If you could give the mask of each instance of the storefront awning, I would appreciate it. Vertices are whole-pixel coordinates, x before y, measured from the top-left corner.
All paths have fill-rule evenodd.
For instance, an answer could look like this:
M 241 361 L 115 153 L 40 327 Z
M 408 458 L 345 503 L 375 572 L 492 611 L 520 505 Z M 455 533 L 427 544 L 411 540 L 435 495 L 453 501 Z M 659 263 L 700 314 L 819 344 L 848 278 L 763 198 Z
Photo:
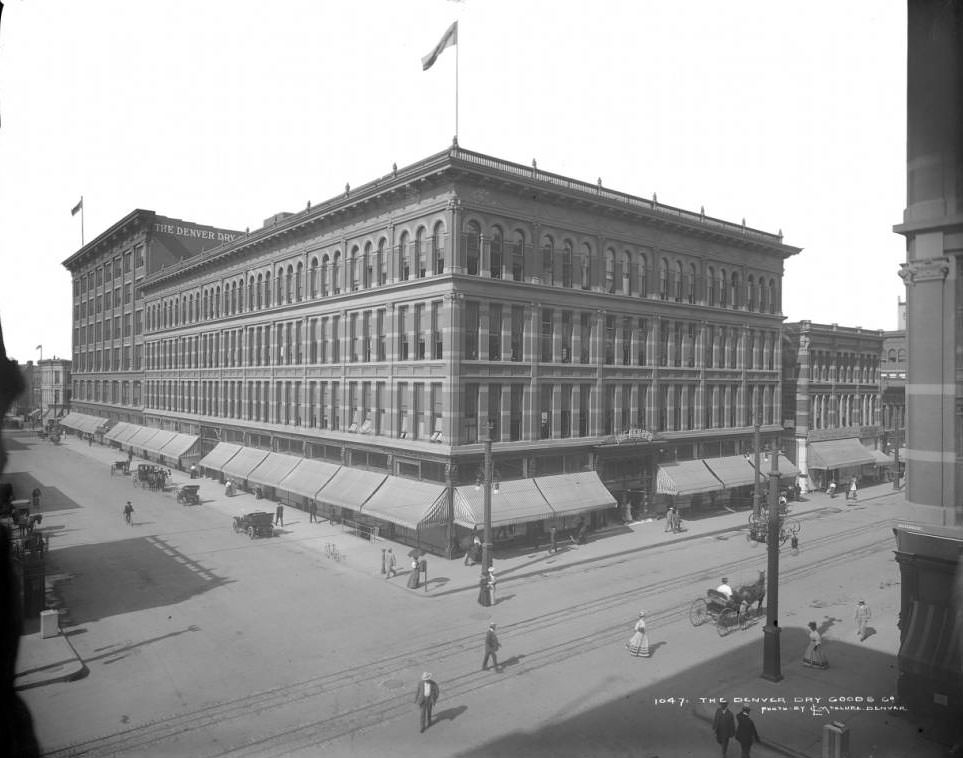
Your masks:
M 198 466 L 217 471 L 221 471 L 226 463 L 242 449 L 242 446 L 233 443 L 219 442 L 211 451 L 198 462 Z
M 414 530 L 433 524 L 445 524 L 447 520 L 447 488 L 442 483 L 418 481 L 389 475 L 384 482 L 362 506 L 362 514 L 394 523 L 406 528 Z
M 154 428 L 141 426 L 141 427 L 123 443 L 128 446 L 140 449 L 144 448 L 146 443 L 156 434 L 158 430 Z
M 888 466 L 894 464 L 894 458 L 878 449 L 867 449 L 874 459 L 874 463 L 878 466 Z
M 777 468 L 780 478 L 797 477 L 799 473 L 798 467 L 786 457 L 784 453 L 780 451 L 778 455 Z M 770 457 L 771 453 L 763 453 L 760 457 L 760 465 L 761 481 L 765 487 L 771 467 Z M 754 468 L 754 456 L 750 455 L 749 462 Z
M 301 459 L 295 456 L 277 453 L 269 453 L 246 477 L 249 482 L 270 487 L 278 487 L 283 479 L 297 466 Z
M 93 434 L 97 432 L 100 428 L 109 423 L 108 419 L 81 413 L 71 412 L 60 421 L 61 425 L 84 433 Z
M 368 499 L 383 483 L 388 475 L 371 471 L 342 466 L 317 494 L 317 499 L 338 506 L 355 510 L 361 510 L 363 505 Z
M 175 433 L 173 438 L 160 450 L 161 455 L 171 458 L 176 459 L 186 455 L 195 446 L 199 440 L 199 436 L 180 433 Z
M 842 439 L 808 443 L 808 465 L 810 469 L 825 470 L 832 470 L 858 466 L 866 464 L 873 464 L 875 460 L 868 450 L 855 437 Z
M 725 486 L 711 472 L 705 465 L 701 459 L 662 464 L 658 465 L 657 480 L 657 494 L 663 494 L 684 496 L 722 490 Z
M 222 466 L 222 473 L 227 476 L 243 480 L 247 479 L 250 472 L 262 462 L 269 455 L 268 451 L 255 448 L 246 447 L 242 447 L 233 457 Z
M 951 608 L 921 603 L 915 600 L 911 606 L 906 634 L 902 642 L 898 655 L 900 673 L 907 672 L 933 679 L 958 682 L 963 673 L 961 665 L 961 646 L 963 642 L 963 610 L 955 611 Z
M 338 471 L 340 465 L 319 460 L 309 459 L 301 459 L 295 468 L 283 478 L 278 486 L 279 489 L 309 498 L 314 499 L 317 494 Z
M 615 507 L 618 502 L 605 486 L 595 471 L 588 471 L 574 473 L 534 478 L 535 484 L 556 515 L 563 516 L 576 513 Z
M 105 439 L 117 442 L 123 437 L 130 434 L 135 431 L 138 427 L 127 422 L 119 422 L 104 435 Z
M 713 475 L 723 483 L 726 489 L 731 489 L 754 484 L 756 478 L 755 467 L 742 455 L 704 459 L 704 462 Z
M 555 518 L 556 514 L 535 483 L 533 478 L 500 482 L 497 494 L 493 491 L 491 501 L 492 526 L 500 526 Z M 454 507 L 455 523 L 469 528 L 484 525 L 484 492 L 469 485 L 454 488 Z
M 142 447 L 150 453 L 160 455 L 164 447 L 175 438 L 176 433 L 168 430 L 156 430 L 156 433 L 152 436 L 144 443 L 139 446 Z

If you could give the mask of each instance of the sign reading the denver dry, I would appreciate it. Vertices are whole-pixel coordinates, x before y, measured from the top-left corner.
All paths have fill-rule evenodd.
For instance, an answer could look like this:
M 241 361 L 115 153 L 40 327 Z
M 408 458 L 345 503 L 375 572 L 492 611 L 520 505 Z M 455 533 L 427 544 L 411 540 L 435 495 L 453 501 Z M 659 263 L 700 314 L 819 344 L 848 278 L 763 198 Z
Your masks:
M 220 242 L 228 242 L 238 237 L 238 234 L 212 229 L 205 229 L 191 225 L 166 223 L 158 222 L 154 224 L 154 231 L 158 233 L 164 233 L 184 237 L 191 239 L 208 240 L 214 240 Z

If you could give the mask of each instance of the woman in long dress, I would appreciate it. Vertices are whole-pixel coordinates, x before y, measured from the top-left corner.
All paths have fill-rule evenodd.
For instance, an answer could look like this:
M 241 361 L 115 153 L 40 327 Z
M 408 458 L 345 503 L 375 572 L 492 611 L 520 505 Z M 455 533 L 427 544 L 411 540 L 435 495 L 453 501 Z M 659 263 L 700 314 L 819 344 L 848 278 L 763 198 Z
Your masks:
M 803 662 L 805 666 L 824 669 L 829 667 L 822 649 L 822 644 L 821 637 L 817 630 L 816 622 L 809 622 L 808 626 L 810 630 L 809 635 L 810 641 L 805 653 Z
M 645 612 L 641 611 L 638 619 L 634 627 L 634 633 L 626 645 L 630 654 L 637 657 L 649 657 L 650 654 L 645 621 Z

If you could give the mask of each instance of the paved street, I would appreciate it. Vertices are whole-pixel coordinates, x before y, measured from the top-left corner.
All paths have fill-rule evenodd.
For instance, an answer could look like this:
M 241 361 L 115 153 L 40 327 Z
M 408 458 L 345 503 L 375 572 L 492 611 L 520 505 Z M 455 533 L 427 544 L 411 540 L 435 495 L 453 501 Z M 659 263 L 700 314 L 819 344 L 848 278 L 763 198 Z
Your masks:
M 699 697 L 872 697 L 878 702 L 894 693 L 898 578 L 892 533 L 901 496 L 879 488 L 854 507 L 818 494 L 794 510 L 801 524 L 801 552 L 782 551 L 779 605 L 784 679 L 777 684 L 761 680 L 762 622 L 721 637 L 710 623 L 694 629 L 689 619 L 689 605 L 726 574 L 734 585 L 752 582 L 766 565 L 766 548 L 745 539 L 745 513 L 690 523 L 687 535 L 665 535 L 662 522 L 636 524 L 549 557 L 543 550 L 497 560 L 499 601 L 492 609 L 478 606 L 473 588 L 479 569 L 429 557 L 429 592 L 405 588 L 407 547 L 397 546 L 403 574 L 386 582 L 380 573 L 381 548 L 346 535 L 334 524 L 307 524 L 307 515 L 288 507 L 276 537 L 252 540 L 231 530 L 231 514 L 274 506 L 246 495 L 228 499 L 212 480 L 201 480 L 202 506 L 177 506 L 172 495 L 135 489 L 128 478 L 109 475 L 108 462 L 122 455 L 70 439 L 60 447 L 14 434 L 8 473 L 23 484 L 38 482 L 45 492 L 43 525 L 51 534 L 50 569 L 65 609 L 61 627 L 88 670 L 86 677 L 24 691 L 49 755 L 244 756 L 296 755 L 369 756 L 617 755 L 660 756 L 718 755 L 707 719 L 714 708 Z M 823 724 L 835 718 L 850 724 L 855 756 L 941 755 L 938 746 L 923 738 L 907 744 L 912 728 L 886 711 L 764 713 L 753 703 L 753 716 L 764 742 L 753 755 L 818 755 Z M 420 735 L 413 691 L 422 671 L 431 671 L 442 689 L 432 728 Z M 831 670 L 815 672 L 800 665 L 810 619 L 823 631 Z M 646 609 L 652 658 L 632 659 L 623 648 L 640 609 Z M 488 621 L 499 624 L 501 673 L 479 671 Z M 872 635 L 857 643 L 852 609 L 861 597 L 873 607 Z M 120 508 L 130 498 L 136 508 L 132 527 L 124 524 Z M 323 549 L 328 542 L 340 545 L 347 558 L 335 562 Z

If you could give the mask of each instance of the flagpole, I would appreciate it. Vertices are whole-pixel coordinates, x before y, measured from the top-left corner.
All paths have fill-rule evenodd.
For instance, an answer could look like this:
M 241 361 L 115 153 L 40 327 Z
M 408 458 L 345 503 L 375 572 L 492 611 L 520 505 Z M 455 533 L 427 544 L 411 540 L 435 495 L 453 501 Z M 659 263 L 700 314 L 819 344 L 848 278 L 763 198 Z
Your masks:
M 457 144 L 459 122 L 458 117 L 459 101 L 458 90 L 459 68 L 459 54 L 460 44 L 456 43 L 455 45 L 456 49 L 456 64 L 455 87 L 455 140 Z

